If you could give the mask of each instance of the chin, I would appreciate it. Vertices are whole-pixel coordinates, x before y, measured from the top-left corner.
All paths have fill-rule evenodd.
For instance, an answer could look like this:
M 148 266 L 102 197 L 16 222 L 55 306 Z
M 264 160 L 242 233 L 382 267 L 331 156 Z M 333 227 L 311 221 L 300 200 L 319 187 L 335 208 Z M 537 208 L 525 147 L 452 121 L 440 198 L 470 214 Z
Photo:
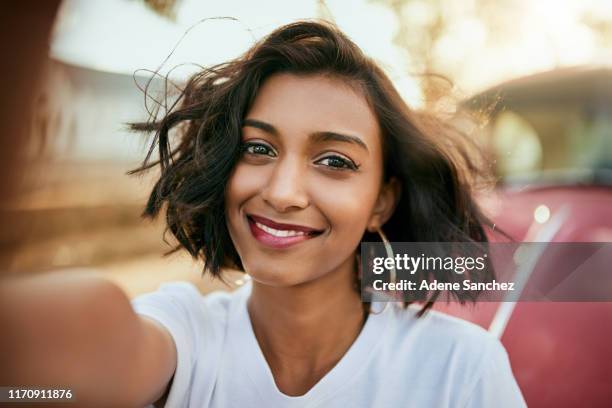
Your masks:
M 291 268 L 282 269 L 278 268 L 278 264 L 270 268 L 261 267 L 264 265 L 259 264 L 258 267 L 245 269 L 249 276 L 250 274 L 251 279 L 261 284 L 274 287 L 287 287 L 297 285 L 312 280 L 314 277 L 306 276 L 298 271 L 292 270 L 294 271 L 288 272 Z

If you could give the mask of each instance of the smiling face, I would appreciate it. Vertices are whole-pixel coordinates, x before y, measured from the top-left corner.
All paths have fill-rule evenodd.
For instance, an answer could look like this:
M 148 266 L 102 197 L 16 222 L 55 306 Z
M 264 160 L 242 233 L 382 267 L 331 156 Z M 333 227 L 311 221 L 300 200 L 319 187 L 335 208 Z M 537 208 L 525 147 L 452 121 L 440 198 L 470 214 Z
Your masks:
M 269 77 L 260 89 L 244 121 L 242 131 L 243 152 L 228 181 L 225 194 L 227 224 L 231 238 L 242 261 L 245 270 L 255 281 L 272 286 L 289 286 L 311 281 L 329 273 L 352 273 L 355 252 L 366 228 L 382 224 L 392 214 L 394 199 L 391 189 L 381 189 L 383 168 L 381 138 L 378 123 L 364 96 L 342 80 L 320 75 L 304 76 L 282 73 Z

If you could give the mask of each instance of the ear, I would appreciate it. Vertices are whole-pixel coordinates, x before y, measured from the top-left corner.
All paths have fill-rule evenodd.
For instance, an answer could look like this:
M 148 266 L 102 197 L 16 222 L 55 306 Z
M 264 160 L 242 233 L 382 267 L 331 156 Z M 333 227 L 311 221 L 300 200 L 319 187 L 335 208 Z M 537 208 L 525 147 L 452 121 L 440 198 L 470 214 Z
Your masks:
M 368 231 L 375 232 L 377 228 L 382 227 L 392 215 L 399 201 L 401 193 L 401 184 L 396 177 L 392 177 L 389 181 L 382 186 L 377 200 L 367 225 Z

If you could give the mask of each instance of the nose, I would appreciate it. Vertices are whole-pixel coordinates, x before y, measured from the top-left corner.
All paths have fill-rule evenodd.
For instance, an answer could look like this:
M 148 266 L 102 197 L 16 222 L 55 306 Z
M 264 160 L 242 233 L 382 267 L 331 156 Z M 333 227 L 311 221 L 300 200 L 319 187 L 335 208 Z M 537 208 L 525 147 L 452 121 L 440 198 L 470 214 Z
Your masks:
M 286 156 L 283 160 L 280 160 L 273 170 L 266 186 L 261 192 L 262 197 L 264 201 L 278 212 L 286 212 L 295 209 L 302 209 L 307 207 L 309 203 L 309 199 L 305 187 L 306 176 L 304 167 L 300 163 L 300 161 Z

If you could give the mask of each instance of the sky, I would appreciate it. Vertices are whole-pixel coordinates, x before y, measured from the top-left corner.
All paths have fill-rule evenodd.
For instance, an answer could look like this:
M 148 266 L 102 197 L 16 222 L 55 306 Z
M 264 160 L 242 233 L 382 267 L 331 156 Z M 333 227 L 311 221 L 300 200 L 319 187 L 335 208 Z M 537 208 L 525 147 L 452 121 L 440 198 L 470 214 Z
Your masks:
M 168 71 L 174 67 L 173 75 L 180 78 L 195 70 L 194 64 L 210 65 L 237 56 L 259 38 L 278 26 L 298 19 L 320 17 L 322 8 L 317 0 L 284 1 L 280 0 L 251 1 L 239 0 L 210 1 L 178 0 L 176 22 L 159 16 L 145 6 L 144 2 L 132 0 L 64 0 L 55 29 L 51 50 L 53 57 L 75 65 L 131 75 L 141 69 Z M 594 16 L 600 21 L 612 22 L 612 8 L 607 0 L 522 0 L 488 1 L 490 21 L 483 21 L 479 0 L 411 0 L 402 8 L 402 22 L 416 34 L 435 14 L 434 5 L 440 4 L 444 16 L 449 22 L 431 51 L 438 67 L 453 78 L 468 94 L 509 78 L 568 65 L 587 64 L 612 65 L 612 39 L 602 45 L 583 21 L 584 14 Z M 418 57 L 397 46 L 393 40 L 400 26 L 400 20 L 383 1 L 349 0 L 327 0 L 326 8 L 340 28 L 371 56 L 383 65 L 408 100 L 417 104 L 421 93 L 416 83 L 407 73 Z

